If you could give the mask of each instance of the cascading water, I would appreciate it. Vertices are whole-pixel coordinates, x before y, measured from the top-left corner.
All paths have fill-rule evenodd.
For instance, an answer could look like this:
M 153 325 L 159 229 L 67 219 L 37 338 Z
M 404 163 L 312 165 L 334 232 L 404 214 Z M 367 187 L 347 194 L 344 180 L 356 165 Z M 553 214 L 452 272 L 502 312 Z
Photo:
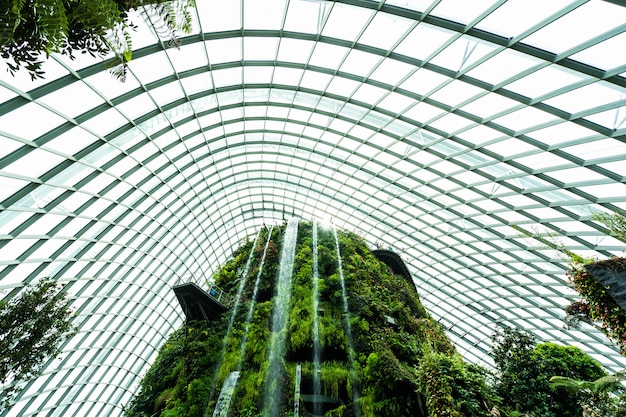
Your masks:
M 226 417 L 230 406 L 230 404 L 235 387 L 240 374 L 240 371 L 234 371 L 229 374 L 224 383 L 219 395 L 214 412 L 212 416 L 215 417 Z
M 269 231 L 268 236 L 261 260 L 258 272 L 255 281 L 252 296 L 250 303 L 249 309 L 247 313 L 244 332 L 242 340 L 240 346 L 240 352 L 237 365 L 237 369 L 240 370 L 245 352 L 246 344 L 250 326 L 253 314 L 261 278 L 267 252 L 268 247 L 270 242 L 273 229 L 273 226 L 271 226 Z
M 294 417 L 299 417 L 300 401 L 301 378 L 301 364 L 298 364 L 296 368 L 296 373 L 294 387 Z
M 232 312 L 230 316 L 225 341 L 230 337 L 235 318 L 238 312 L 239 307 L 242 294 L 244 289 L 247 282 L 247 278 L 251 262 L 254 256 L 254 248 L 256 247 L 260 234 L 261 229 L 260 229 L 256 236 L 249 254 L 247 261 L 245 265 L 244 271 L 240 279 L 239 285 L 233 305 Z M 268 233 L 268 237 L 267 241 L 269 242 L 270 236 Z M 226 346 L 225 342 L 224 349 Z
M 247 282 L 247 278 L 252 260 L 254 256 L 256 246 L 262 229 L 259 229 L 253 243 L 242 275 L 240 279 L 238 290 L 234 302 L 228 324 L 226 335 L 223 342 L 220 358 L 215 369 L 214 375 L 211 388 L 211 393 L 209 398 L 212 398 L 215 391 L 217 381 L 218 371 L 221 366 L 226 349 L 231 335 L 234 322 L 240 304 L 241 296 Z M 268 243 L 271 234 L 271 230 L 268 236 Z
M 314 218 L 312 228 L 312 256 L 313 260 L 312 271 L 313 297 L 313 393 L 314 397 L 313 408 L 313 412 L 316 416 L 321 414 L 321 406 L 319 399 L 321 392 L 321 380 L 320 376 L 321 372 L 320 366 L 321 352 L 319 322 L 319 290 L 318 286 L 319 276 L 318 253 L 317 232 L 317 223 Z
M 232 395 L 240 372 L 250 325 L 254 309 L 255 302 L 260 282 L 267 251 L 271 238 L 273 227 L 272 225 L 269 230 L 266 242 L 264 248 L 257 275 L 255 281 L 253 293 L 246 319 L 244 334 L 241 342 L 239 358 L 237 364 L 236 371 L 230 373 L 223 386 L 214 411 L 213 416 L 226 416 Z M 214 414 L 218 411 L 218 407 L 225 407 L 219 403 L 225 388 L 230 383 L 234 384 L 229 395 L 228 402 L 222 414 Z M 244 279 L 247 275 L 250 264 L 252 259 L 253 251 L 251 252 L 246 265 L 246 270 L 237 294 L 237 302 L 239 302 L 245 285 Z M 237 312 L 234 309 L 229 323 L 228 336 L 232 330 L 232 323 Z M 219 368 L 219 365 L 215 373 L 210 399 L 213 395 Z M 226 350 L 227 343 L 229 337 L 224 338 L 224 344 L 221 357 L 220 365 Z M 230 381 L 231 375 L 236 374 L 237 376 L 232 383 Z M 257 233 L 257 239 L 255 239 L 255 245 L 259 235 Z
M 188 322 L 170 336 L 155 363 L 142 382 L 140 392 L 128 407 L 130 417 L 173 414 L 185 410 L 195 414 L 198 406 L 207 403 L 202 417 L 269 416 L 344 417 L 370 416 L 385 417 L 428 417 L 425 399 L 432 385 L 426 385 L 414 371 L 425 363 L 423 354 L 432 343 L 429 336 L 435 334 L 439 354 L 454 353 L 454 348 L 443 336 L 440 328 L 423 307 L 417 293 L 404 276 L 392 274 L 392 269 L 377 261 L 362 237 L 330 227 L 325 227 L 318 221 L 313 224 L 304 222 L 296 228 L 295 224 L 263 228 L 258 236 L 246 279 L 231 332 L 227 328 L 232 309 L 208 322 Z M 233 302 L 249 257 L 240 251 L 219 270 L 214 279 L 218 286 L 232 289 Z M 224 356 L 219 358 L 225 335 L 229 338 Z M 212 397 L 208 396 L 214 377 L 218 380 Z M 292 267 L 286 260 L 295 254 Z M 482 401 L 482 394 L 477 393 L 476 401 Z M 285 320 L 276 318 L 280 311 Z M 219 360 L 222 365 L 214 371 Z
M 345 283 L 343 272 L 340 248 L 336 230 L 333 226 L 333 232 L 335 240 L 338 266 L 338 271 L 340 279 L 342 296 L 344 329 L 348 340 L 348 355 L 351 371 L 352 388 L 354 411 L 356 417 L 361 417 L 361 412 L 359 401 L 360 395 L 357 384 L 358 385 L 354 351 L 354 345 L 350 321 L 349 320 L 349 311 Z
M 282 244 L 276 295 L 274 299 L 272 318 L 272 333 L 269 348 L 269 365 L 263 400 L 263 410 L 269 413 L 270 417 L 278 417 L 280 408 L 282 385 L 282 360 L 285 354 L 286 330 L 286 318 L 290 304 L 291 294 L 292 278 L 298 227 L 298 218 L 289 219 Z

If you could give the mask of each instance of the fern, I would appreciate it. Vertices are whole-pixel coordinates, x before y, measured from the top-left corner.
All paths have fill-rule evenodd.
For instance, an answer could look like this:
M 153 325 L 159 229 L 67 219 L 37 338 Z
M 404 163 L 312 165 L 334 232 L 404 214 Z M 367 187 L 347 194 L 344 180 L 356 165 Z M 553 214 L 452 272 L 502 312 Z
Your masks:
M 557 376 L 550 377 L 550 384 L 554 387 L 562 387 L 572 394 L 576 394 L 581 391 L 586 391 L 594 393 L 611 392 L 620 389 L 618 383 L 626 379 L 626 371 L 619 371 L 612 375 L 607 375 L 597 379 L 594 381 L 585 381 L 577 380 L 569 377 Z
M 27 0 L 14 0 L 7 3 L 4 10 L 0 11 L 0 38 L 2 41 L 2 45 L 5 45 L 13 40 L 15 32 L 20 23 L 22 15 L 21 13 Z
M 153 28 L 157 36 L 162 40 L 167 42 L 168 46 L 179 48 L 180 44 L 179 32 L 188 33 L 192 31 L 192 20 L 191 9 L 195 7 L 195 0 L 176 0 L 151 4 L 142 7 L 142 12 L 147 20 Z
M 147 4 L 140 0 L 72 0 L 5 0 L 0 3 L 0 56 L 5 60 L 9 72 L 13 74 L 23 67 L 34 78 L 43 77 L 41 54 L 47 56 L 56 52 L 69 56 L 73 60 L 77 51 L 95 56 L 103 56 L 112 52 L 116 57 L 111 65 L 113 76 L 124 80 L 128 71 L 128 63 L 132 58 L 132 46 L 130 31 L 135 27 L 128 20 L 127 11 L 138 8 L 143 13 L 147 22 L 153 26 L 156 34 L 170 46 L 180 46 L 179 34 L 191 32 L 192 25 L 192 9 L 195 5 L 195 0 L 175 0 L 171 1 L 153 0 Z
M 46 41 L 45 50 L 46 55 L 59 50 L 67 35 L 69 27 L 65 7 L 62 0 L 40 0 L 37 2 L 32 3 L 34 13 L 40 35 Z
M 617 212 L 610 214 L 598 212 L 593 214 L 593 219 L 599 221 L 605 225 L 609 229 L 610 235 L 614 237 L 622 242 L 626 243 L 626 217 L 622 214 Z
M 118 24 L 122 23 L 122 17 L 117 5 L 114 0 L 100 0 L 98 1 L 83 1 L 77 2 L 77 6 L 73 8 L 70 18 L 72 23 L 79 23 L 83 26 L 103 30 L 109 29 L 114 27 Z

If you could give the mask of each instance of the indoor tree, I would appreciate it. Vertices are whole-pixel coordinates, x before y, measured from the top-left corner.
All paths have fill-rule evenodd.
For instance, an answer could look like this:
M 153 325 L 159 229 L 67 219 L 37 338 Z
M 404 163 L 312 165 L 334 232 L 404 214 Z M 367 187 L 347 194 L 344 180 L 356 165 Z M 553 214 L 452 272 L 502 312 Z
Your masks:
M 23 388 L 26 383 L 39 375 L 47 360 L 56 356 L 59 352 L 59 347 L 62 341 L 71 333 L 72 327 L 70 323 L 71 312 L 65 292 L 61 291 L 61 285 L 48 279 L 42 279 L 37 284 L 28 286 L 8 302 L 0 301 L 0 383 L 2 387 L 0 393 L 0 405 L 7 406 L 18 392 Z
M 494 334 L 492 352 L 497 371 L 495 388 L 503 400 L 503 409 L 527 413 L 534 416 L 551 417 L 579 417 L 583 415 L 578 396 L 561 387 L 550 385 L 550 377 L 557 376 L 588 380 L 594 380 L 607 375 L 600 364 L 579 349 L 573 346 L 564 346 L 553 343 L 537 343 L 533 335 L 517 328 L 499 327 Z

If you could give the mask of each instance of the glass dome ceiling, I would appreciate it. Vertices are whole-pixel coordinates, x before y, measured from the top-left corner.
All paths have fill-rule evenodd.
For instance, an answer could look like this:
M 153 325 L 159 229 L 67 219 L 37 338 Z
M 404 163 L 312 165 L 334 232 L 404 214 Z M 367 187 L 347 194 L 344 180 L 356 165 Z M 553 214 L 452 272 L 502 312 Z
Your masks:
M 489 366 L 490 335 L 497 323 L 521 327 L 542 339 L 580 346 L 613 372 L 626 363 L 598 330 L 586 325 L 579 330 L 564 329 L 563 307 L 576 296 L 565 280 L 566 265 L 555 252 L 522 232 L 559 235 L 559 241 L 576 252 L 601 258 L 623 254 L 624 244 L 607 235 L 592 213 L 626 210 L 626 8 L 601 0 L 477 0 L 342 1 L 296 0 L 199 2 L 194 12 L 194 32 L 182 38 L 180 49 L 169 49 L 139 17 L 139 28 L 133 35 L 134 56 L 126 83 L 114 80 L 107 69 L 108 60 L 52 56 L 45 65 L 46 78 L 32 82 L 25 72 L 12 77 L 2 68 L 0 76 L 0 292 L 5 299 L 14 296 L 24 284 L 47 275 L 65 284 L 75 310 L 78 333 L 63 346 L 63 351 L 1 416 L 51 416 L 120 415 L 163 340 L 185 318 L 170 287 L 181 280 L 205 281 L 246 237 L 263 225 L 293 216 L 324 219 L 400 253 L 407 264 L 424 302 L 467 360 Z

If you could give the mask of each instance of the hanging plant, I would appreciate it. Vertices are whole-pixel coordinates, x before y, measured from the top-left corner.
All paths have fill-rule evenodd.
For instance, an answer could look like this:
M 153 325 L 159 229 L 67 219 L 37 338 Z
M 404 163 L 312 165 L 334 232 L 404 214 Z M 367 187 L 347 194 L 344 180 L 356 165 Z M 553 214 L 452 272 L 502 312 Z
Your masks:
M 576 300 L 569 304 L 565 309 L 566 315 L 564 319 L 567 328 L 577 328 L 580 326 L 580 322 L 584 322 L 589 324 L 593 324 L 593 320 L 590 316 L 590 308 L 588 303 L 586 300 L 580 299 L 581 300 Z
M 129 63 L 132 57 L 132 45 L 130 33 L 136 26 L 128 19 L 128 12 L 133 9 L 139 9 L 145 18 L 154 28 L 156 34 L 171 46 L 179 46 L 179 33 L 189 33 L 191 29 L 191 8 L 195 6 L 195 0 L 151 0 L 144 2 L 140 0 L 101 0 L 97 1 L 47 0 L 7 0 L 0 8 L 0 55 L 6 62 L 8 72 L 13 75 L 20 70 L 27 70 L 32 80 L 44 77 L 43 63 L 50 54 L 59 53 L 74 59 L 77 53 L 88 53 L 93 56 L 105 56 L 112 52 L 115 56 L 109 66 L 114 77 L 125 80 Z
M 567 274 L 568 281 L 574 288 L 584 299 L 571 304 L 566 309 L 569 318 L 570 322 L 576 322 L 576 318 L 588 317 L 590 321 L 600 322 L 600 328 L 606 337 L 618 344 L 621 355 L 626 355 L 626 313 L 609 293 L 609 287 L 599 283 L 585 267 L 592 263 L 588 261 L 582 264 L 574 264 L 571 270 Z
M 568 281 L 581 296 L 581 300 L 574 301 L 566 307 L 566 316 L 565 321 L 567 325 L 575 327 L 582 321 L 589 323 L 599 322 L 601 330 L 609 339 L 618 344 L 621 355 L 626 355 L 626 313 L 616 300 L 616 289 L 611 290 L 610 286 L 600 282 L 599 277 L 594 277 L 590 270 L 595 270 L 595 273 L 616 272 L 626 270 L 626 258 L 617 257 L 599 262 L 592 258 L 584 258 L 561 246 L 561 252 L 565 255 L 569 256 L 570 270 L 566 273 Z M 603 224 L 607 229 L 608 234 L 625 243 L 626 243 L 626 216 L 618 212 L 610 214 L 606 213 L 594 213 L 593 218 Z

